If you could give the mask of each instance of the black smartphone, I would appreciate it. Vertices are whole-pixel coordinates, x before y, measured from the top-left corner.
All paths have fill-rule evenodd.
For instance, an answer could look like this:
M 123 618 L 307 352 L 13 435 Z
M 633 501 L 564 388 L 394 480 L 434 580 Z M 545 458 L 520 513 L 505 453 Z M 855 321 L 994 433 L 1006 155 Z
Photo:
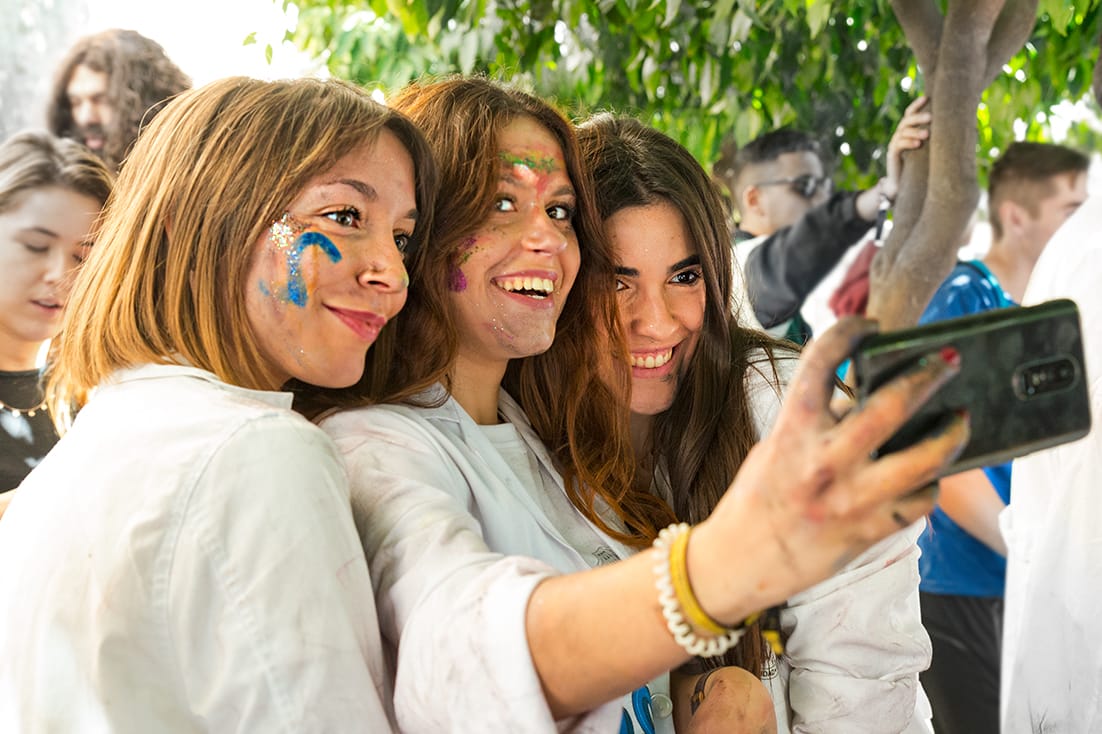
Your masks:
M 994 464 L 1083 437 L 1089 432 L 1091 420 L 1078 308 L 1072 300 L 1059 299 L 1033 306 L 1001 309 L 892 332 L 871 335 L 860 342 L 853 356 L 856 395 L 860 403 L 887 381 L 913 367 L 921 358 L 950 345 L 961 355 L 961 372 L 943 387 L 876 453 L 882 454 L 903 448 L 929 434 L 959 408 L 970 413 L 971 437 L 962 454 L 942 475 Z

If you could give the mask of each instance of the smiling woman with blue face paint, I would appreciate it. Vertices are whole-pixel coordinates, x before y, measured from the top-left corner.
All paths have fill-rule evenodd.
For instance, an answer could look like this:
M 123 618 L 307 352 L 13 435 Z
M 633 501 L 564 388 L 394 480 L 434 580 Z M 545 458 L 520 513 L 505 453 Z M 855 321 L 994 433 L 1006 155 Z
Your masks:
M 388 731 L 393 723 L 368 571 L 352 521 L 344 472 L 329 438 L 291 409 L 291 394 L 278 391 L 290 379 L 338 388 L 358 381 L 380 328 L 403 307 L 408 283 L 401 250 L 416 244 L 431 215 L 435 171 L 422 137 L 406 119 L 374 103 L 364 92 L 342 83 L 307 80 L 271 83 L 239 78 L 216 82 L 178 97 L 141 135 L 109 204 L 100 239 L 72 298 L 47 396 L 61 412 L 80 409 L 61 441 L 24 483 L 0 527 L 0 548 L 7 565 L 0 588 L 0 731 L 27 731 L 47 721 L 59 731 Z

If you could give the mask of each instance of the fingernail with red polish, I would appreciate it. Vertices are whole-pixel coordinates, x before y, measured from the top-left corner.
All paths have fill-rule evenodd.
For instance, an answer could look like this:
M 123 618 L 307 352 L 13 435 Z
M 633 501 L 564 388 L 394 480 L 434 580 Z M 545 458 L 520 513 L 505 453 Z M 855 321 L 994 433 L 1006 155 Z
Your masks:
M 960 352 L 951 346 L 945 346 L 940 350 L 939 354 L 942 360 L 953 367 L 959 367 L 961 362 Z

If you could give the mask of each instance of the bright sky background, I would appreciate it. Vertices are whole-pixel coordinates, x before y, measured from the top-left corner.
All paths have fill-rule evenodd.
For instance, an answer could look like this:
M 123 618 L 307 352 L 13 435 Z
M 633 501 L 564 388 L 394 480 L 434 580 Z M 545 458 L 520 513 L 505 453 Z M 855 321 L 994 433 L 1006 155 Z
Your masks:
M 89 26 L 83 33 L 90 33 L 113 27 L 133 29 L 161 44 L 170 58 L 199 85 L 224 76 L 244 75 L 267 79 L 311 75 L 316 67 L 291 45 L 282 43 L 283 32 L 291 25 L 279 0 L 189 0 L 185 3 L 164 3 L 145 0 L 88 0 Z M 264 48 L 270 42 L 273 47 L 272 65 L 266 63 Z M 256 31 L 257 44 L 242 46 L 245 37 Z

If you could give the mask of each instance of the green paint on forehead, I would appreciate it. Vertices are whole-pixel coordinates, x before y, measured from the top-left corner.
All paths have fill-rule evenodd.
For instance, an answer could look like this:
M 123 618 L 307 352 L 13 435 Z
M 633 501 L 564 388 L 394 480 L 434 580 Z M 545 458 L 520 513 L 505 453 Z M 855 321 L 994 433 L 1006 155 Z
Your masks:
M 500 159 L 505 163 L 511 166 L 522 166 L 534 171 L 545 173 L 551 173 L 559 169 L 557 161 L 552 157 L 534 153 L 520 156 L 504 151 L 498 154 Z

